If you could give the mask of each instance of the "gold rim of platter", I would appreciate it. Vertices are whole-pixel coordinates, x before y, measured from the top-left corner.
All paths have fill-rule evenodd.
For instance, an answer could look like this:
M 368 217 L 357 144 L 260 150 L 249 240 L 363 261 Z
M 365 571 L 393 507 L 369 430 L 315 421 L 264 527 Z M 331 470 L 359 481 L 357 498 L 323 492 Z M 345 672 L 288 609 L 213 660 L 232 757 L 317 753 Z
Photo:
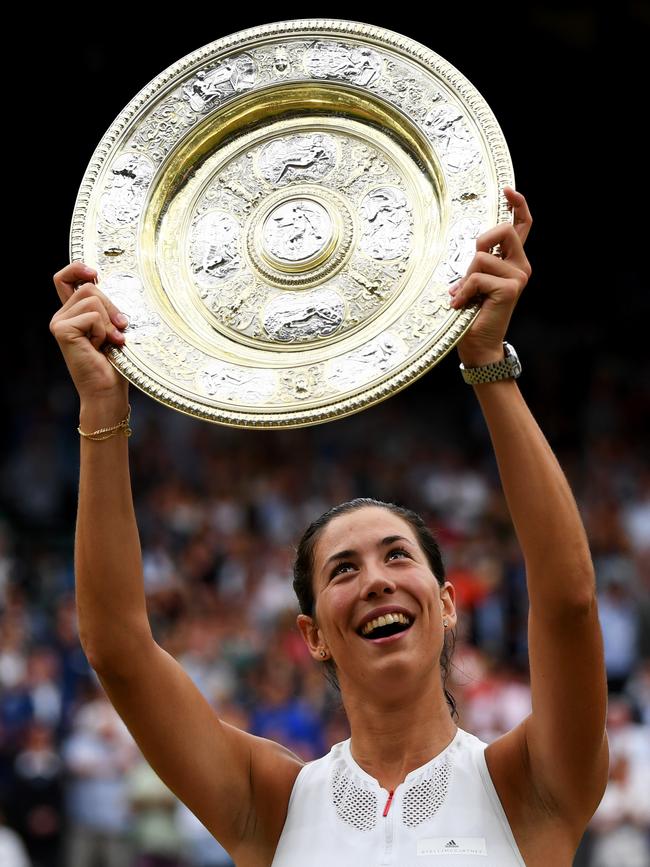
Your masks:
M 515 178 L 503 134 L 486 102 L 461 73 L 427 47 L 383 28 L 347 21 L 316 19 L 275 23 L 241 31 L 196 50 L 162 72 L 126 106 L 97 146 L 78 193 L 71 229 L 71 257 L 98 269 L 100 287 L 129 318 L 125 348 L 109 350 L 109 358 L 127 379 L 160 402 L 188 414 L 226 425 L 255 428 L 298 427 L 336 419 L 381 401 L 411 383 L 437 363 L 467 331 L 479 308 L 456 311 L 449 307 L 448 287 L 464 274 L 474 254 L 476 237 L 494 224 L 512 219 L 501 190 Z

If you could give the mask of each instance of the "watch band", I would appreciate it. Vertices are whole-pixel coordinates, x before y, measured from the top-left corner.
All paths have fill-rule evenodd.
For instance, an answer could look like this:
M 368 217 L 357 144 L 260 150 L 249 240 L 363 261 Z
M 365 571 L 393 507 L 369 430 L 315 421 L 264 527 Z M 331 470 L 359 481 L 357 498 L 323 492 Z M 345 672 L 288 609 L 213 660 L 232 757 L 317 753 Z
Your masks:
M 503 341 L 504 355 L 503 360 L 478 367 L 468 368 L 461 362 L 460 367 L 464 381 L 471 385 L 493 382 L 510 378 L 517 379 L 523 370 L 516 352 L 510 343 Z

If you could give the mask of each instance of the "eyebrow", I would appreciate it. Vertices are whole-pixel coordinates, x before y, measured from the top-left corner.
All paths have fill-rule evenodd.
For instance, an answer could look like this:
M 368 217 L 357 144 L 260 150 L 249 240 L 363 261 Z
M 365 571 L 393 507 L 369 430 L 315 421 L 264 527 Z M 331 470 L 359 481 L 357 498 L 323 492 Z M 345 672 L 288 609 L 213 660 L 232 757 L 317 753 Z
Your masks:
M 358 554 L 357 550 L 353 549 L 347 549 L 338 552 L 327 559 L 323 567 L 324 570 L 328 565 L 334 561 L 354 556 Z M 413 542 L 408 538 L 398 535 L 392 535 L 383 538 L 380 542 L 377 543 L 377 547 L 383 547 L 391 544 L 397 541 L 407 542 L 408 544 L 413 545 Z

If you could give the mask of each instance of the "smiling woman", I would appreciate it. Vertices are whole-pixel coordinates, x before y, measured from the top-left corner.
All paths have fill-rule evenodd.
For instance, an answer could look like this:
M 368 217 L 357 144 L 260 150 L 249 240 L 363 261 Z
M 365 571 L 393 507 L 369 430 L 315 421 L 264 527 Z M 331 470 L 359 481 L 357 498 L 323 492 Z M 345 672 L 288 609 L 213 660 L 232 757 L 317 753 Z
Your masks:
M 365 500 L 348 502 L 328 512 L 307 530 L 298 552 L 294 582 L 302 610 L 297 623 L 312 657 L 337 675 L 352 737 L 308 765 L 282 746 L 234 728 L 219 719 L 180 665 L 154 641 L 149 624 L 128 464 L 129 409 L 126 383 L 101 351 L 107 344 L 124 345 L 126 320 L 95 284 L 96 272 L 76 262 L 54 276 L 62 307 L 50 323 L 80 397 L 81 468 L 75 555 L 77 607 L 81 642 L 109 697 L 157 774 L 227 849 L 240 867 L 357 867 L 376 864 L 409 867 L 445 864 L 453 855 L 455 867 L 567 867 L 605 788 L 608 756 L 605 729 L 606 684 L 592 564 L 578 510 L 563 473 L 516 386 L 520 363 L 504 338 L 512 312 L 531 270 L 523 248 L 532 220 L 524 197 L 507 186 L 504 192 L 515 220 L 482 234 L 466 276 L 449 290 L 455 310 L 481 297 L 480 312 L 458 347 L 465 381 L 473 385 L 491 436 L 505 495 L 525 561 L 530 605 L 528 639 L 533 713 L 518 726 L 488 746 L 456 726 L 440 672 L 456 622 L 453 586 L 446 580 L 437 544 L 419 517 L 401 507 Z
M 445 587 L 445 570 L 439 546 L 433 534 L 418 513 L 404 507 L 370 498 L 357 498 L 331 508 L 307 528 L 298 545 L 294 565 L 294 576 L 293 585 L 302 614 L 309 618 L 313 617 L 315 604 L 314 587 L 314 570 L 315 548 L 325 529 L 333 520 L 364 508 L 382 509 L 406 523 L 412 539 L 405 539 L 403 535 L 387 536 L 379 541 L 378 549 L 384 552 L 387 560 L 412 559 L 413 554 L 399 547 L 398 542 L 404 542 L 425 557 L 433 577 L 441 589 Z M 365 637 L 374 641 L 406 631 L 415 619 L 413 615 L 392 605 L 376 612 L 377 622 L 367 615 L 358 631 Z M 446 685 L 454 642 L 454 634 L 451 629 L 445 638 L 440 660 L 443 690 L 452 715 L 457 717 L 455 700 Z M 340 570 L 356 570 L 355 561 L 345 562 L 346 558 L 359 557 L 359 552 L 352 550 L 339 552 L 328 558 L 327 562 L 332 571 L 329 581 L 335 579 Z M 334 661 L 323 652 L 328 678 L 335 687 L 340 688 Z M 391 613 L 397 612 L 399 619 L 393 620 Z M 444 627 L 449 626 L 449 620 L 444 620 Z M 302 623 L 308 625 L 308 620 L 303 618 Z

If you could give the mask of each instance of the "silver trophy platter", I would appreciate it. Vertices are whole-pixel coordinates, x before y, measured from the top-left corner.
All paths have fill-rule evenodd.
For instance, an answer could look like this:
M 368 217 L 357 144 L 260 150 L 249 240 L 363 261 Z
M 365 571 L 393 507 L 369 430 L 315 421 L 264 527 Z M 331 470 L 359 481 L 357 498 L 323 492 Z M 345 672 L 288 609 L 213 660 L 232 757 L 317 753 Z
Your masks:
M 71 256 L 97 269 L 101 288 L 129 318 L 125 348 L 109 350 L 111 360 L 130 381 L 167 406 L 208 420 L 243 427 L 294 427 L 322 422 L 353 413 L 390 396 L 434 366 L 467 331 L 477 312 L 476 306 L 458 312 L 449 307 L 448 287 L 464 274 L 474 254 L 476 238 L 495 223 L 511 219 L 502 187 L 513 184 L 512 166 L 503 135 L 484 99 L 456 69 L 429 49 L 394 32 L 358 23 L 320 19 L 282 22 L 253 28 L 213 42 L 185 57 L 160 74 L 130 102 L 103 137 L 86 172 L 75 207 L 71 235 Z

